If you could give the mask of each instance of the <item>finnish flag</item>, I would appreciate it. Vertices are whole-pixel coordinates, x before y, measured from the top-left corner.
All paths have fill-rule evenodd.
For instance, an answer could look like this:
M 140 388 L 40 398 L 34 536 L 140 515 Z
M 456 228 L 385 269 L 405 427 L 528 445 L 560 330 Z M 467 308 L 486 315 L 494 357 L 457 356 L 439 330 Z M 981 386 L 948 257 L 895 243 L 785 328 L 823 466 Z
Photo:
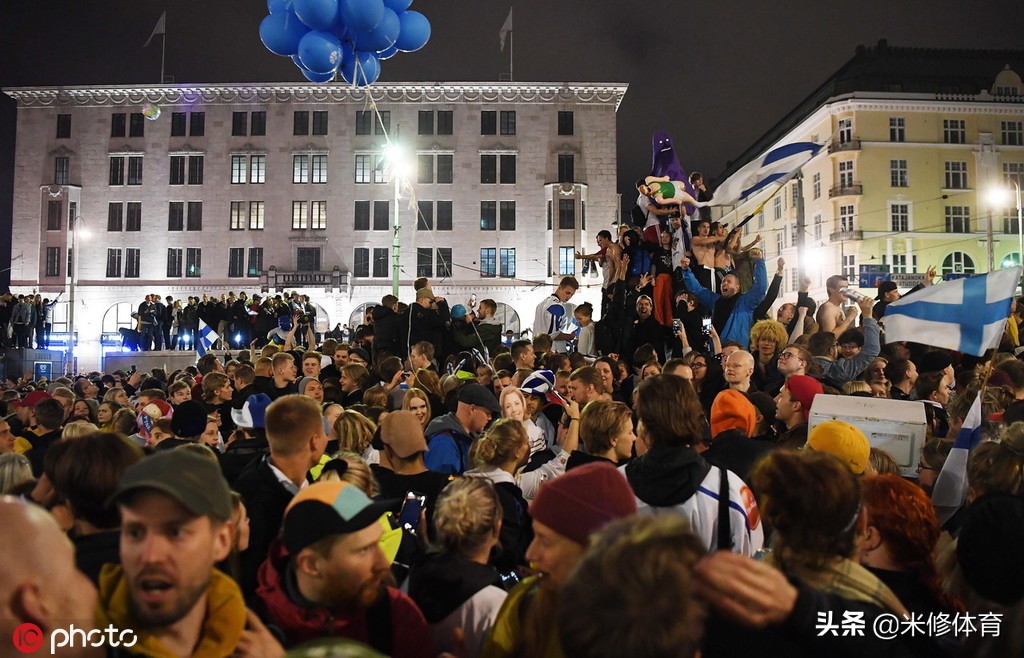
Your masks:
M 199 357 L 204 356 L 212 347 L 213 343 L 219 339 L 219 335 L 200 318 L 196 341 L 196 349 Z
M 708 205 L 715 206 L 733 205 L 752 197 L 762 190 L 773 185 L 783 185 L 788 181 L 809 161 L 820 151 L 821 145 L 811 142 L 796 142 L 775 148 L 741 168 L 716 189 L 712 199 Z
M 981 439 L 982 411 L 980 392 L 976 397 L 965 419 L 952 448 L 939 473 L 933 488 L 932 501 L 940 524 L 945 524 L 963 504 L 967 490 L 967 465 L 971 451 L 977 446 Z

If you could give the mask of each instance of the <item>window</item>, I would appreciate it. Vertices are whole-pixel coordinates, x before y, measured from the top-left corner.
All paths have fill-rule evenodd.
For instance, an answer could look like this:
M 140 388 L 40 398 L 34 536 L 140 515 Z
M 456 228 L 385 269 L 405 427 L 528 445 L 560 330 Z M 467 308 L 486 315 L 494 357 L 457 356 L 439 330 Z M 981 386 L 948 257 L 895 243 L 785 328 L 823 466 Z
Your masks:
M 497 182 L 497 156 L 492 154 L 481 154 L 481 165 L 480 184 L 492 184 Z
M 453 110 L 439 110 L 437 113 L 437 122 L 436 135 L 453 135 Z
M 949 144 L 961 144 L 966 143 L 965 121 L 961 119 L 943 119 L 943 142 Z
M 309 135 L 309 111 L 293 111 L 293 135 Z
M 56 139 L 67 139 L 71 137 L 71 114 L 57 114 L 56 135 Z
M 383 155 L 375 155 L 373 158 L 373 183 L 378 184 L 383 183 L 385 184 L 389 182 L 390 174 L 388 167 L 386 167 L 385 158 Z
M 324 200 L 320 201 L 314 201 L 310 202 L 310 228 L 313 230 L 326 230 L 327 226 L 327 202 Z
M 904 203 L 889 203 L 890 225 L 890 230 L 894 232 L 909 232 L 909 205 Z
M 905 119 L 902 117 L 889 117 L 889 142 L 905 142 Z
M 112 203 L 108 203 L 108 225 L 107 230 L 111 232 L 119 232 L 123 230 L 123 209 L 124 207 L 122 203 L 110 202 Z
M 433 202 L 429 201 L 418 201 L 417 224 L 417 230 L 433 230 L 434 219 L 433 216 Z
M 945 257 L 942 264 L 942 274 L 960 274 L 971 275 L 975 273 L 975 266 L 972 258 L 967 253 L 956 251 Z
M 127 117 L 126 113 L 113 113 L 111 116 L 111 130 L 110 137 L 125 137 L 127 125 Z
M 309 182 L 309 155 L 293 155 L 293 184 L 304 184 Z
M 360 184 L 371 183 L 371 173 L 373 166 L 373 156 L 368 154 L 357 154 L 355 157 L 355 183 Z
M 243 230 L 245 227 L 246 216 L 245 218 L 245 201 L 232 201 L 230 204 L 230 215 L 229 230 Z
M 1016 210 L 1011 208 L 1005 210 L 1003 218 L 1003 233 L 1014 235 L 1019 235 L 1018 224 L 1018 220 Z
M 388 276 L 389 266 L 389 253 L 387 248 L 373 248 L 373 262 L 372 275 L 376 278 L 383 278 Z
M 205 132 L 205 112 L 189 112 L 189 136 L 204 136 Z
M 838 141 L 842 144 L 848 143 L 852 141 L 852 119 L 849 118 L 838 119 L 837 126 Z
M 367 135 L 371 134 L 371 128 L 373 124 L 373 113 L 370 111 L 356 111 L 356 135 Z
M 359 231 L 370 230 L 370 201 L 355 201 L 354 222 L 354 230 Z
M 776 195 L 773 200 L 773 206 L 774 220 L 777 221 L 781 220 L 782 216 L 782 197 Z
M 854 182 L 854 164 L 852 160 L 842 161 L 838 163 L 839 179 L 839 186 L 842 188 L 848 188 L 853 186 Z
M 202 231 L 203 204 L 201 201 L 190 201 L 187 205 L 186 230 L 191 231 Z
M 515 201 L 501 201 L 499 205 L 499 226 L 500 230 L 514 231 L 516 228 L 516 208 Z
M 1024 145 L 1024 122 L 1020 121 L 1001 121 L 1001 136 L 1003 145 L 1010 145 L 1019 146 Z
M 56 156 L 54 162 L 54 183 L 57 185 L 65 185 L 69 184 L 70 180 L 69 172 L 70 168 L 70 158 L 66 156 Z
M 760 211 L 757 216 L 758 229 L 763 229 L 765 225 L 764 211 Z
M 894 160 L 890 160 L 890 178 L 892 187 L 908 187 L 908 182 L 907 161 L 903 159 L 898 159 Z
M 821 241 L 822 239 L 823 230 L 822 215 L 820 214 L 815 214 L 813 218 L 813 236 L 815 241 Z
M 181 278 L 183 273 L 182 266 L 183 262 L 182 255 L 182 249 L 169 248 L 167 251 L 167 278 Z
M 494 201 L 480 201 L 480 230 L 491 231 L 496 230 L 497 203 Z
M 500 135 L 516 135 L 516 111 L 500 111 Z
M 574 247 L 563 247 L 565 246 L 559 248 L 559 262 L 558 269 L 559 275 L 564 276 L 575 275 L 575 266 Z
M 1014 181 L 1019 185 L 1024 186 L 1024 162 L 1008 162 L 1003 164 L 1003 178 L 1006 184 L 1012 185 Z
M 916 271 L 917 257 L 913 255 L 912 262 L 912 268 L 908 269 L 908 259 L 906 254 L 894 254 L 892 259 L 891 270 L 894 273 L 910 273 Z M 883 265 L 884 263 L 884 255 L 883 257 Z
M 296 252 L 297 268 L 299 271 L 310 272 L 319 272 L 321 269 L 321 248 L 317 247 L 299 247 Z
M 249 206 L 249 230 L 264 230 L 264 201 L 250 201 Z
M 575 199 L 558 199 L 558 229 L 574 229 L 576 224 L 575 219 Z
M 47 202 L 47 230 L 60 230 L 62 225 L 63 205 L 62 201 L 54 201 L 52 200 Z
M 560 154 L 558 157 L 558 183 L 572 183 L 575 181 L 574 170 L 574 155 L 570 154 Z
M 56 277 L 60 276 L 61 251 L 61 247 L 47 247 L 46 250 L 45 276 L 50 277 Z
M 141 231 L 142 213 L 142 206 L 141 202 L 128 202 L 126 205 L 126 231 L 136 232 Z
M 840 232 L 850 232 L 855 230 L 854 225 L 854 220 L 855 218 L 853 205 L 842 205 L 839 209 L 839 228 Z
M 947 233 L 970 233 L 971 229 L 970 206 L 945 206 L 945 229 Z
M 856 258 L 854 254 L 842 255 L 842 275 L 850 280 L 856 280 L 858 274 L 857 273 Z
M 263 269 L 263 247 L 250 247 L 248 255 L 248 265 L 247 276 L 252 277 L 259 277 Z
M 800 182 L 794 182 L 791 186 L 791 204 L 793 208 L 797 208 L 800 197 L 801 187 Z
M 571 111 L 559 111 L 557 117 L 558 135 L 574 135 L 574 113 Z
M 500 248 L 499 272 L 499 276 L 504 277 L 516 277 L 516 248 Z
M 818 199 L 821 195 L 821 173 L 815 173 L 812 178 L 812 193 L 813 199 Z
M 499 155 L 500 172 L 499 181 L 502 184 L 516 184 L 516 155 Z
M 248 132 L 248 116 L 247 112 L 232 112 L 232 136 L 246 136 Z
M 436 170 L 437 168 L 436 182 L 440 184 L 453 184 L 453 155 L 448 154 L 437 155 L 437 161 Z
M 168 218 L 168 231 L 184 231 L 184 203 L 173 201 L 169 203 Z M 113 203 L 111 209 L 113 211 Z
M 480 277 L 496 277 L 496 248 L 480 248 Z
M 776 235 L 776 253 L 780 255 L 785 247 L 785 235 L 783 231 L 779 231 Z
M 190 155 L 188 158 L 188 185 L 202 185 L 204 176 L 204 155 Z
M 453 205 L 452 201 L 436 201 L 436 229 L 440 231 L 442 230 L 449 231 L 453 230 Z
M 422 110 L 418 112 L 418 135 L 434 135 L 434 112 L 430 110 L 422 111 Z
M 107 248 L 106 276 L 108 278 L 117 278 L 121 277 L 122 265 L 122 253 L 120 249 L 113 249 Z
M 369 277 L 369 250 L 366 248 L 354 248 L 353 267 L 353 275 L 356 277 Z
M 429 247 L 424 248 L 417 248 L 417 277 L 433 277 L 433 249 Z
M 173 112 L 171 118 L 171 137 L 181 136 L 185 136 L 186 132 L 186 112 Z
M 227 276 L 233 278 L 242 277 L 244 269 L 244 248 L 229 248 L 229 263 Z
M 250 155 L 250 184 L 265 184 L 266 158 L 265 155 Z
M 127 179 L 127 185 L 142 185 L 142 170 L 143 158 L 140 156 L 129 156 L 127 159 L 128 170 Z
M 389 201 L 373 201 L 373 230 L 388 230 L 390 223 L 390 216 Z
M 481 111 L 481 135 L 493 135 L 497 134 L 497 113 L 494 111 Z
M 140 274 L 140 270 L 141 250 L 138 248 L 127 248 L 125 255 L 125 267 L 124 276 L 127 278 L 139 278 Z
M 434 156 L 429 154 L 421 154 L 417 156 L 417 182 L 420 184 L 429 184 L 434 182 Z
M 450 278 L 452 275 L 452 270 L 451 266 L 452 262 L 452 248 L 437 248 L 436 252 L 437 262 L 437 270 L 436 275 L 440 278 Z
M 311 158 L 311 167 L 312 171 L 311 180 L 313 184 L 327 184 L 327 155 L 313 155 Z
M 251 113 L 250 128 L 250 134 L 253 136 L 266 136 L 266 111 L 254 111 Z
M 967 171 L 967 162 L 953 162 L 947 161 L 945 164 L 945 172 L 944 187 L 947 189 L 966 189 L 968 186 Z
M 184 185 L 185 181 L 186 155 L 171 155 L 169 158 L 170 167 L 169 180 L 169 185 Z
M 201 277 L 201 248 L 186 248 L 186 263 L 185 276 L 189 278 L 197 278 Z
M 376 116 L 373 111 L 356 111 L 356 135 L 368 135 L 372 134 L 383 135 L 390 131 L 390 111 L 379 111 Z
M 245 184 L 247 181 L 247 172 L 248 168 L 245 155 L 231 155 L 231 184 Z M 173 176 L 173 164 L 172 166 L 172 178 Z
M 292 201 L 292 230 L 303 230 L 308 229 L 308 207 L 306 202 L 302 201 Z
M 324 136 L 328 134 L 328 111 L 313 111 L 312 116 L 312 135 Z

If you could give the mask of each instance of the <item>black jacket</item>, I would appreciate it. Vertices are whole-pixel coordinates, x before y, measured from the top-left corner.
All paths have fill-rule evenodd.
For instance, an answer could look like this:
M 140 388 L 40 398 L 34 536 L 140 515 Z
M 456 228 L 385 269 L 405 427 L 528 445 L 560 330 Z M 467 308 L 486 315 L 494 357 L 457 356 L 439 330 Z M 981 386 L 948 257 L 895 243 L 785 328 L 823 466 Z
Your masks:
M 240 578 L 240 587 L 248 600 L 254 595 L 257 584 L 257 575 L 260 564 L 266 559 L 271 544 L 278 535 L 281 527 L 285 510 L 293 496 L 276 477 L 269 464 L 268 457 L 249 463 L 234 483 L 234 490 L 240 494 L 250 515 L 250 543 L 248 549 L 241 553 Z
M 774 444 L 748 438 L 741 430 L 735 429 L 722 432 L 714 438 L 710 446 L 701 456 L 710 463 L 733 472 L 749 485 L 749 477 L 754 465 L 762 458 L 775 449 Z

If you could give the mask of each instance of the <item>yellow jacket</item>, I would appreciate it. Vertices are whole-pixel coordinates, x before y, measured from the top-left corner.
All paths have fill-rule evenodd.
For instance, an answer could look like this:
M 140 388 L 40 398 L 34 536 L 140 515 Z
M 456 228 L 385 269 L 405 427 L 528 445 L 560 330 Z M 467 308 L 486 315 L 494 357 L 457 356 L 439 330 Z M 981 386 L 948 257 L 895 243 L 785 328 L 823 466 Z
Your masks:
M 530 576 L 514 587 L 509 593 L 499 612 L 494 624 L 485 640 L 479 658 L 511 658 L 517 639 L 521 632 L 521 625 L 529 600 L 536 595 L 540 584 L 537 576 Z M 547 642 L 543 658 L 563 658 L 564 654 L 557 633 L 553 632 Z M 552 631 L 557 630 L 557 625 L 551 624 Z M 539 656 L 530 658 L 542 658 Z

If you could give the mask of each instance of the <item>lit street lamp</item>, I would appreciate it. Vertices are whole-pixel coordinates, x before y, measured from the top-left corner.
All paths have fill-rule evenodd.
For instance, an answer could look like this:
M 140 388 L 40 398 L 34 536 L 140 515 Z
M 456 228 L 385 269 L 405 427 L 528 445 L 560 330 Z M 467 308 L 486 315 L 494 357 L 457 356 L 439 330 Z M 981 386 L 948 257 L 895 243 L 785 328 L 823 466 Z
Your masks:
M 393 228 L 392 259 L 392 294 L 397 298 L 399 293 L 400 261 L 400 231 L 399 210 L 401 186 L 403 180 L 408 178 L 411 173 L 411 165 L 402 148 L 394 142 L 389 141 L 385 148 L 385 158 L 386 164 L 394 183 L 395 204 Z
M 75 357 L 74 353 L 75 341 L 75 314 L 77 290 L 79 274 L 79 265 L 78 242 L 80 236 L 83 240 L 89 237 L 89 232 L 84 219 L 80 216 L 76 216 L 69 223 L 69 228 L 71 235 L 71 268 L 70 272 L 68 326 L 67 359 L 67 365 L 74 375 L 75 367 Z
M 1015 189 L 1015 205 L 1017 216 L 1018 248 L 1018 259 L 1017 264 L 1024 264 L 1024 227 L 1022 227 L 1022 204 L 1021 187 L 1018 181 L 1014 178 L 1010 178 L 1008 182 L 1012 183 Z M 991 188 L 988 194 L 990 205 L 994 207 L 1005 208 L 1008 204 L 1009 189 L 998 185 Z

